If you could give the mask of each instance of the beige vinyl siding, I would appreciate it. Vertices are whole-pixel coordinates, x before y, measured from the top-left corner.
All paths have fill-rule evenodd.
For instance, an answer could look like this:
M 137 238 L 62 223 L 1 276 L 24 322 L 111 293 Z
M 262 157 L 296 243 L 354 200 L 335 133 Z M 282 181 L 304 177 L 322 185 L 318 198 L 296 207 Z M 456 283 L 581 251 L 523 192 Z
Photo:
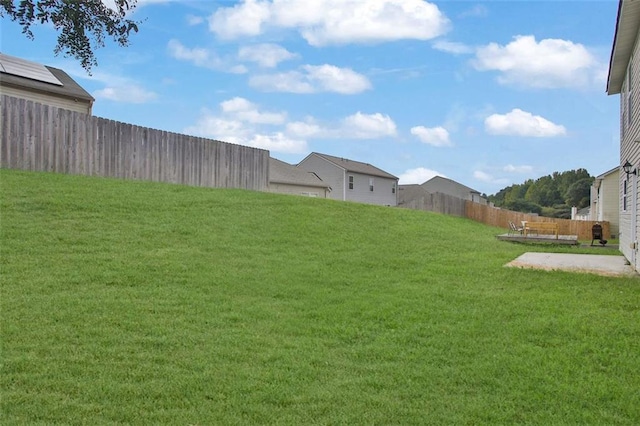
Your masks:
M 602 182 L 600 191 L 601 199 L 598 205 L 597 220 L 600 221 L 608 221 L 610 224 L 610 233 L 617 238 L 619 234 L 619 210 L 618 193 L 617 189 L 620 178 L 619 173 L 615 172 L 608 176 L 606 176 Z
M 312 197 L 323 198 L 327 198 L 327 192 L 328 192 L 325 188 L 284 183 L 277 183 L 271 182 L 269 186 L 269 192 L 285 194 L 292 195 L 298 195 Z
M 91 114 L 91 104 L 85 101 L 78 101 L 69 98 L 46 94 L 8 86 L 0 86 L 0 95 L 5 95 L 32 101 L 52 106 L 86 114 Z

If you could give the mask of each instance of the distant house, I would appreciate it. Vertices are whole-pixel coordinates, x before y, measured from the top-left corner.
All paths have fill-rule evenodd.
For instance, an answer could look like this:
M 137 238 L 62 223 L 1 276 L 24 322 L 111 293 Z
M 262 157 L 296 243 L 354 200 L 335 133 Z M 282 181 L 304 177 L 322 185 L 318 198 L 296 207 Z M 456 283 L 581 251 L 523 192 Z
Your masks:
M 8 55 L 0 53 L 0 94 L 19 98 L 87 114 L 91 114 L 94 98 L 62 70 Z
M 314 173 L 330 186 L 329 198 L 346 201 L 352 201 L 364 203 L 393 206 L 397 206 L 397 197 L 398 177 L 369 164 L 356 161 L 313 152 L 301 161 L 297 167 Z
M 640 146 L 640 106 L 638 102 L 640 91 L 640 42 L 638 44 L 640 23 L 640 2 L 631 0 L 620 0 L 619 4 L 611 53 L 607 83 L 607 94 L 620 94 L 620 167 L 618 188 L 619 198 L 619 249 L 636 271 L 640 269 L 640 257 L 638 253 L 640 237 L 640 213 L 638 192 L 639 188 Z
M 430 193 L 441 193 L 482 204 L 487 204 L 487 200 L 481 196 L 480 192 L 447 178 L 440 176 L 436 176 L 420 185 L 424 190 Z
M 302 169 L 274 158 L 269 158 L 269 192 L 298 195 L 313 197 L 327 198 L 329 193 L 329 186 L 324 182 L 314 173 Z
M 621 175 L 619 167 L 616 167 L 596 177 L 591 188 L 591 203 L 590 216 L 588 220 L 597 221 L 608 221 L 610 225 L 611 238 L 617 238 L 619 233 L 620 183 Z
M 571 214 L 571 220 L 574 220 L 587 221 L 591 220 L 591 212 L 590 214 L 591 208 L 589 207 L 585 207 L 581 209 L 577 209 L 577 207 L 572 207 Z

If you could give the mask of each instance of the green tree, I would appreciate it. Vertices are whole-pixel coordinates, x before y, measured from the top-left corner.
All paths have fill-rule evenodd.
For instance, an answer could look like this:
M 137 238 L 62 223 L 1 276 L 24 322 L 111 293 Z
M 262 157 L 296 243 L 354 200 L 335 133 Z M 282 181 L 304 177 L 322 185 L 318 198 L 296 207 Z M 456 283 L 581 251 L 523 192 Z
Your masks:
M 522 184 L 515 184 L 500 190 L 495 196 L 489 196 L 488 200 L 492 202 L 497 206 L 516 211 L 533 212 L 550 217 L 570 217 L 570 206 L 576 206 L 580 208 L 588 206 L 590 202 L 590 189 L 593 179 L 585 169 L 579 169 L 562 172 L 555 172 L 550 175 L 544 176 L 534 181 L 529 179 Z
M 571 184 L 567 190 L 565 196 L 566 204 L 570 206 L 575 206 L 579 208 L 587 207 L 590 203 L 590 194 L 591 186 L 593 182 L 593 178 L 585 178 L 575 182 Z
M 543 210 L 541 206 L 535 203 L 523 199 L 519 199 L 509 202 L 505 203 L 504 207 L 508 209 L 513 211 L 517 211 L 527 213 L 534 213 L 541 214 Z
M 80 61 L 83 68 L 90 74 L 92 67 L 98 65 L 94 52 L 95 48 L 104 47 L 105 37 L 110 37 L 121 46 L 126 47 L 129 43 L 129 37 L 132 31 L 138 32 L 138 23 L 127 18 L 127 14 L 135 9 L 137 0 L 113 0 L 114 8 L 107 7 L 101 0 L 0 0 L 0 16 L 8 18 L 19 23 L 22 28 L 22 32 L 30 39 L 34 39 L 34 35 L 30 28 L 35 24 L 51 24 L 58 33 L 57 44 L 53 52 L 57 55 L 62 52 L 66 56 L 70 56 Z

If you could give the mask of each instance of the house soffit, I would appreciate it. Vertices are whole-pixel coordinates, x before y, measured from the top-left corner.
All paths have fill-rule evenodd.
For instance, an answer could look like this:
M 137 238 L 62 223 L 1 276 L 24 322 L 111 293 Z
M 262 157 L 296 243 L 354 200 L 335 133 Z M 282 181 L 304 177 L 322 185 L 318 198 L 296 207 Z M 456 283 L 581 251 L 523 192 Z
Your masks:
M 640 26 L 640 1 L 636 0 L 620 0 L 618 9 L 618 13 L 609 67 L 609 73 L 607 83 L 607 92 L 609 95 L 614 94 L 618 94 L 622 91 L 622 86 L 638 33 L 638 29 Z

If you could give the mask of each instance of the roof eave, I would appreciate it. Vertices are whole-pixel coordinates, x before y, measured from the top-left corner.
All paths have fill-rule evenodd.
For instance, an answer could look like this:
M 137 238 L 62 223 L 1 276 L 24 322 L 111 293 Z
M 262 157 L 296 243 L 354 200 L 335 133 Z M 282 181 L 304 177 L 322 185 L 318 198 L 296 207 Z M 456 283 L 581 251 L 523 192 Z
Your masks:
M 640 25 L 640 2 L 635 2 L 627 0 L 620 0 L 619 2 L 614 39 L 611 52 L 607 82 L 607 95 L 619 94 L 621 91 L 627 67 L 631 57 Z

